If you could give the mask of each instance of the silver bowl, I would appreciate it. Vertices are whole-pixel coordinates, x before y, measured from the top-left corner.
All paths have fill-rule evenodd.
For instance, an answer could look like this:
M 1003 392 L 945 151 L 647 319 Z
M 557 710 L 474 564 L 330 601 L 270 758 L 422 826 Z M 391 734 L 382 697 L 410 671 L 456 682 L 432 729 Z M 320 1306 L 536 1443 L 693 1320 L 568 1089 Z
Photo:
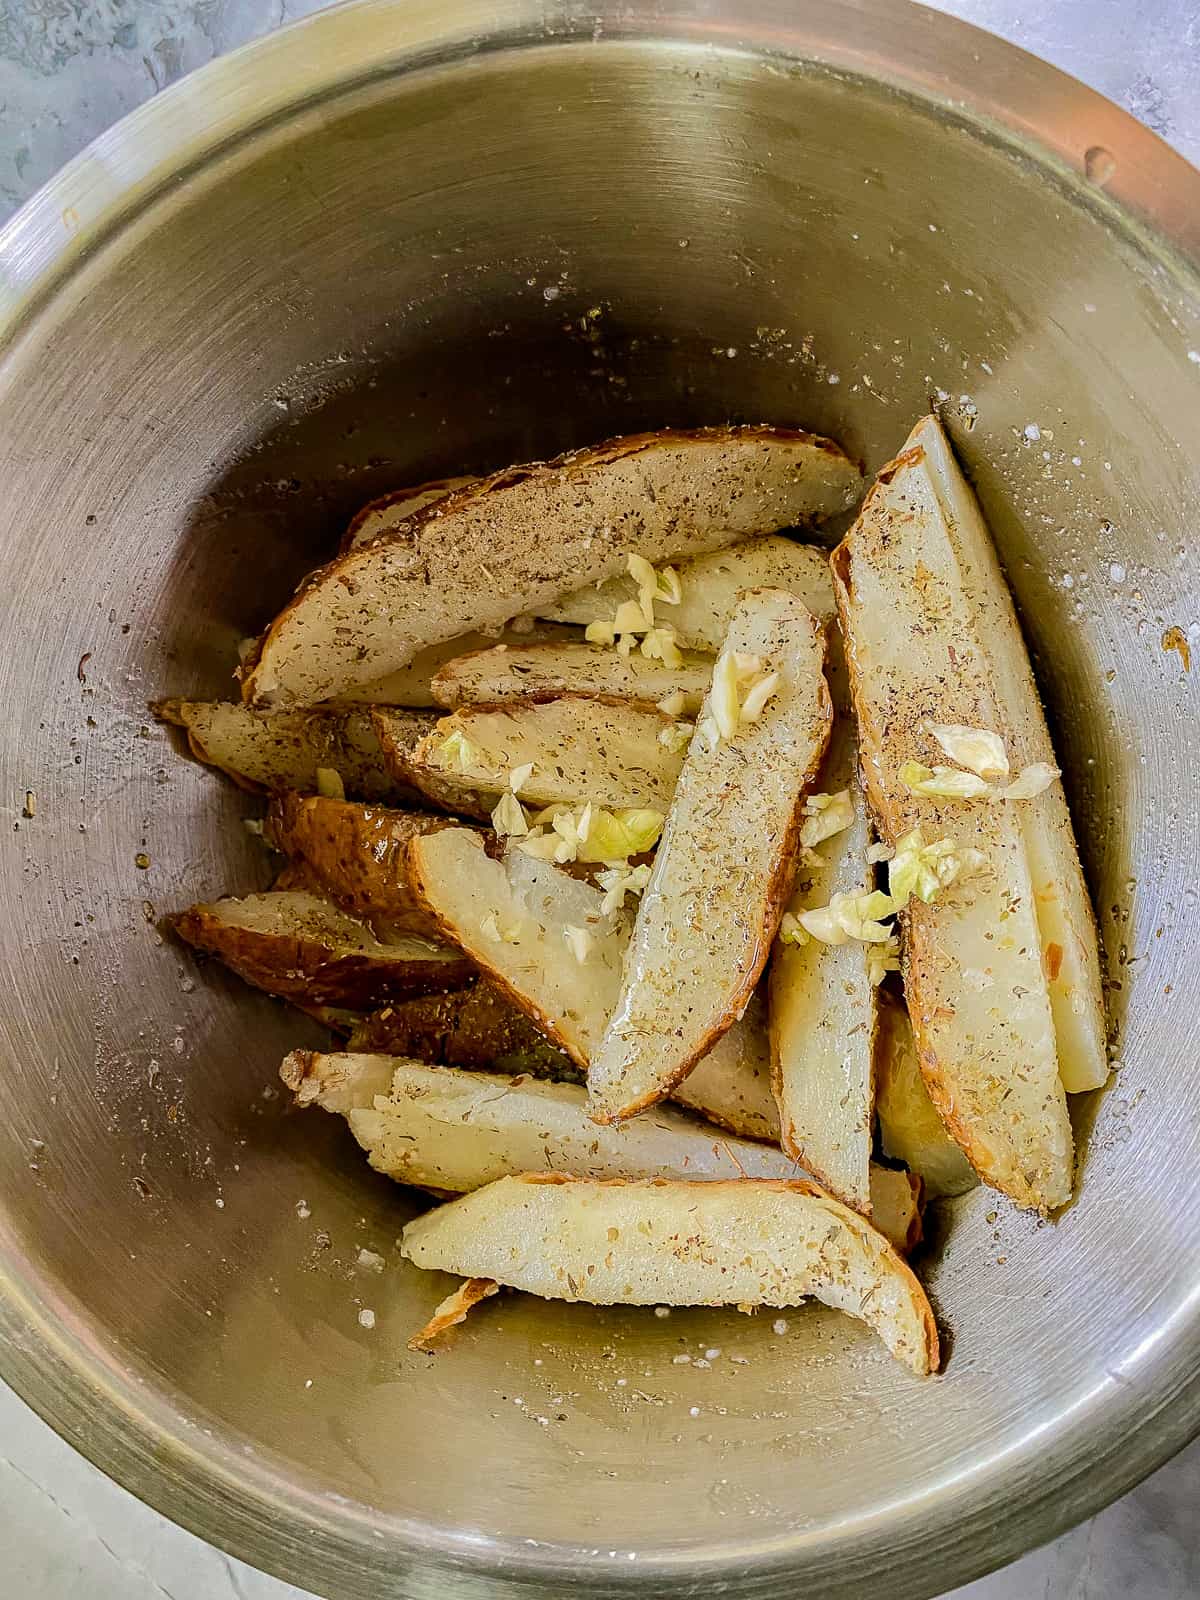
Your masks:
M 196 74 L 98 140 L 0 234 L 0 588 L 5 604 L 3 790 L 13 827 L 0 866 L 6 1000 L 0 1026 L 0 1370 L 45 1418 L 122 1484 L 217 1544 L 298 1583 L 335 1596 L 598 1594 L 925 1595 L 984 1571 L 1093 1511 L 1162 1461 L 1200 1426 L 1200 1081 L 1196 1073 L 1197 690 L 1187 662 L 1199 619 L 1200 176 L 1119 110 L 1032 58 L 943 16 L 886 0 L 579 5 L 355 4 L 317 17 Z M 253 802 L 179 756 L 144 708 L 156 693 L 228 693 L 237 639 L 258 627 L 366 498 L 407 479 L 504 463 L 644 425 L 775 418 L 832 432 L 877 466 L 933 397 L 991 513 L 1052 709 L 1108 950 L 1121 1065 L 1113 1089 L 1082 1110 L 1079 1200 L 1046 1226 L 979 1191 L 936 1219 L 924 1270 L 949 1338 L 945 1376 L 918 1384 L 838 1316 L 805 1309 L 780 1322 L 701 1310 L 667 1318 L 505 1299 L 431 1361 L 403 1343 L 447 1285 L 406 1271 L 393 1252 L 406 1198 L 371 1174 L 335 1119 L 286 1109 L 274 1072 L 286 1048 L 322 1037 L 310 1023 L 164 941 L 155 922 L 192 898 L 265 885 L 270 864 L 240 823 Z M 363 1245 L 389 1256 L 378 1277 L 355 1265 Z

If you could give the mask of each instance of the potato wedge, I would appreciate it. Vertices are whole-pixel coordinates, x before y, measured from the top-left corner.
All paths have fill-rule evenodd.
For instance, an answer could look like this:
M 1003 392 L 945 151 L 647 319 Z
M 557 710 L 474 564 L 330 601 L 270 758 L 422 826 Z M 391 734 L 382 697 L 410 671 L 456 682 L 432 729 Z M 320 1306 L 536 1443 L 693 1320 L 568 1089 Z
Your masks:
M 777 674 L 777 685 L 756 720 L 744 720 L 712 750 L 699 729 L 691 742 L 627 950 L 621 994 L 587 1072 L 593 1116 L 601 1123 L 629 1117 L 671 1091 L 741 1014 L 764 965 L 794 878 L 802 798 L 825 754 L 832 714 L 823 668 L 825 644 L 822 629 L 800 600 L 779 590 L 749 590 L 733 612 L 723 653 L 757 657 L 763 671 Z M 715 687 L 701 716 L 720 713 Z
M 487 855 L 481 835 L 464 829 L 450 829 L 413 839 L 408 851 L 413 886 L 447 939 L 459 945 L 499 988 L 530 1016 L 545 1036 L 586 1069 L 589 1043 L 602 1033 L 620 976 L 623 941 L 613 936 L 626 920 L 623 912 L 602 913 L 600 890 L 553 865 L 509 848 L 499 860 Z M 569 926 L 585 931 L 592 947 L 582 963 L 572 954 L 564 935 Z
M 474 484 L 478 479 L 468 474 L 429 480 L 391 492 L 367 503 L 352 519 L 339 545 L 338 553 L 343 554 L 395 532 L 409 517 L 453 493 Z
M 852 530 L 832 558 L 852 683 L 867 791 L 880 835 L 889 846 L 918 826 L 926 843 L 945 839 L 983 853 L 983 868 L 938 893 L 930 904 L 913 897 L 904 915 L 906 992 L 926 1085 L 942 1119 L 981 1177 L 1023 1207 L 1048 1211 L 1066 1202 L 1072 1187 L 1072 1135 L 1058 1067 L 1054 1027 L 1020 811 L 1023 802 L 936 800 L 912 794 L 899 775 L 906 760 L 925 761 L 935 748 L 928 724 L 958 724 L 1007 733 L 989 658 L 980 643 L 972 597 L 965 590 L 947 522 L 918 445 L 884 468 Z
M 663 603 L 655 608 L 658 620 L 673 627 L 680 647 L 715 654 L 721 647 L 740 593 L 749 588 L 773 587 L 796 595 L 822 624 L 831 621 L 836 611 L 826 552 L 781 535 L 749 539 L 728 548 L 676 564 L 683 592 L 677 605 Z M 538 610 L 544 618 L 584 625 L 598 620 L 611 621 L 620 603 L 638 598 L 637 582 L 623 574 L 577 590 Z
M 876 1104 L 881 1150 L 889 1158 L 903 1162 L 923 1183 L 929 1199 L 961 1194 L 977 1186 L 978 1179 L 968 1160 L 946 1130 L 925 1086 L 907 1011 L 901 1002 L 885 996 L 879 1008 L 876 1057 Z
M 396 670 L 429 645 L 545 606 L 573 584 L 597 581 L 620 572 L 630 551 L 654 561 L 721 548 L 741 538 L 835 513 L 852 506 L 862 487 L 858 470 L 832 442 L 793 430 L 759 426 L 636 435 L 570 454 L 550 463 L 509 468 L 417 511 L 387 536 L 341 556 L 314 574 L 277 617 L 260 641 L 243 678 L 243 698 L 256 707 L 316 704 Z
M 854 940 L 835 946 L 811 939 L 803 944 L 775 942 L 768 983 L 770 1044 L 783 1147 L 829 1192 L 864 1215 L 870 1215 L 870 1164 L 873 1116 L 873 1056 L 877 992 L 870 976 L 867 945 Z M 827 906 L 835 893 L 863 894 L 874 888 L 875 871 L 866 861 L 869 833 L 865 800 L 857 781 L 857 745 L 851 716 L 839 714 L 817 787 L 832 795 L 848 789 L 855 811 L 851 826 L 817 844 L 799 863 L 790 909 L 794 913 Z
M 264 831 L 278 849 L 303 861 L 309 879 L 342 909 L 365 922 L 383 943 L 408 935 L 437 939 L 436 924 L 414 895 L 408 878 L 407 847 L 413 836 L 454 825 L 446 816 L 404 811 L 288 791 L 271 798 Z
M 500 993 L 531 1018 L 538 1029 L 580 1069 L 585 1070 L 617 1001 L 630 930 L 629 913 L 603 914 L 601 891 L 554 866 L 509 849 L 501 862 L 487 857 L 478 834 L 459 829 L 425 837 L 409 846 L 414 887 L 435 916 L 444 935 L 468 952 Z M 678 1100 L 743 1138 L 778 1139 L 778 1121 L 770 1085 L 770 1064 L 762 1001 L 752 996 L 740 1021 L 724 1035 L 677 1089 Z M 567 929 L 586 929 L 591 943 L 585 961 L 579 962 L 568 944 Z
M 1036 798 L 1017 808 L 1033 885 L 1037 917 L 1055 1027 L 1060 1074 L 1068 1094 L 1102 1087 L 1109 1077 L 1104 1005 L 1095 919 L 1081 867 L 1065 793 L 1056 783 Z M 960 468 L 937 418 L 931 415 L 919 421 L 906 446 L 923 450 L 921 467 L 940 503 L 981 648 L 991 667 L 994 689 L 1003 716 L 1015 769 L 1037 762 L 1058 765 L 1014 605 L 979 504 Z
M 196 702 L 174 699 L 157 702 L 151 707 L 157 719 L 185 728 L 192 753 L 199 760 L 228 774 L 240 787 L 255 792 L 289 789 L 312 793 L 318 788 L 318 770 L 336 771 L 348 795 L 372 801 L 415 799 L 420 794 L 412 783 L 397 775 L 402 769 L 398 754 L 386 761 L 367 712 L 342 709 L 257 712 L 240 703 Z M 398 749 L 403 737 L 410 749 L 434 724 L 431 716 L 400 712 L 392 734 Z
M 435 702 L 449 708 L 514 700 L 545 701 L 569 695 L 593 698 L 616 704 L 630 702 L 651 708 L 670 695 L 683 694 L 680 716 L 695 714 L 701 703 L 713 670 L 711 657 L 693 652 L 684 653 L 682 666 L 673 669 L 636 651 L 626 657 L 611 648 L 581 643 L 501 645 L 453 659 L 440 669 L 431 685 Z
M 196 905 L 170 919 L 176 933 L 196 948 L 216 955 L 248 982 L 273 994 L 317 1004 L 360 1008 L 381 1005 L 386 999 L 458 987 L 471 975 L 471 965 L 457 950 L 414 937 L 386 945 L 377 941 L 367 926 L 320 897 L 303 892 L 272 892 Z
M 580 1080 L 582 1070 L 540 1033 L 528 1016 L 511 1001 L 504 992 L 483 978 L 465 990 L 395 1002 L 360 1022 L 346 1043 L 349 1052 L 405 1056 L 439 1065 Z
M 672 720 L 655 711 L 633 706 L 612 706 L 593 699 L 571 696 L 544 703 L 517 701 L 501 707 L 468 707 L 441 719 L 397 767 L 442 804 L 453 798 L 458 808 L 483 817 L 490 814 L 515 769 L 530 764 L 532 771 L 516 792 L 530 806 L 593 804 L 610 810 L 629 807 L 668 810 L 684 754 L 659 742 Z M 384 749 L 391 750 L 391 711 L 372 714 Z M 454 741 L 455 734 L 466 741 L 465 748 Z
M 584 643 L 579 629 L 550 623 L 539 623 L 525 629 L 504 628 L 487 633 L 473 632 L 434 644 L 421 651 L 406 665 L 370 682 L 348 688 L 328 704 L 338 707 L 361 705 L 421 709 L 438 707 L 441 703 L 433 696 L 433 681 L 441 669 L 459 657 L 497 648 L 506 644 L 521 648 L 539 645 Z
M 923 1288 L 892 1246 L 858 1215 L 804 1181 L 681 1182 L 669 1180 L 597 1182 L 547 1174 L 507 1177 L 415 1219 L 403 1230 L 402 1251 L 416 1266 L 493 1280 L 543 1297 L 594 1304 L 792 1306 L 811 1296 L 866 1322 L 899 1360 L 920 1376 L 936 1371 L 939 1360 L 937 1328 Z

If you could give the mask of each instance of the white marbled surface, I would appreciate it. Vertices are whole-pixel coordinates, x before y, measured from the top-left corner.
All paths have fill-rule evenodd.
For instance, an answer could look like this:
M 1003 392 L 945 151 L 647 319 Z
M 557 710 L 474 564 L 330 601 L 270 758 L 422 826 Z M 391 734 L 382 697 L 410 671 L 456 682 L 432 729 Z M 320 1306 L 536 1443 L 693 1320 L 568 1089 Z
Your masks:
M 0 222 L 86 142 L 159 89 L 223 51 L 321 8 L 319 0 L 0 0 Z M 20 1600 L 269 1600 L 286 1600 L 304 1593 L 237 1562 L 173 1525 L 103 1477 L 0 1384 L 0 1593 Z M 1200 9 L 1197 0 L 1146 0 L 1137 8 L 1107 0 L 940 0 L 940 7 L 993 30 L 1060 65 L 1121 103 L 1195 162 L 1200 160 Z M 1200 1449 L 1198 1442 L 1119 1503 L 1054 1543 L 997 1574 L 955 1591 L 954 1600 L 1197 1600 L 1200 1595 Z

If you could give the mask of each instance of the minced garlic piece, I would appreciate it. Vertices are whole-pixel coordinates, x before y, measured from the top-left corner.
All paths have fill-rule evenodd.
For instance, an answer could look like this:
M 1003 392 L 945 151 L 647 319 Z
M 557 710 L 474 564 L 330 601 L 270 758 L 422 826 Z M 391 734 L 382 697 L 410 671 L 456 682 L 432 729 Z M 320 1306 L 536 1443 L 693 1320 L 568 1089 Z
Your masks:
M 597 876 L 598 885 L 606 891 L 601 908 L 605 916 L 623 908 L 625 894 L 641 895 L 649 880 L 651 871 L 650 865 L 643 864 L 636 867 L 620 866 L 600 872 Z
M 1007 778 L 1010 768 L 1003 741 L 998 734 L 985 729 L 961 725 L 935 725 L 930 726 L 930 732 L 948 758 L 956 764 L 985 779 Z
M 888 972 L 900 971 L 899 950 L 899 940 L 894 937 L 885 942 L 869 944 L 867 951 L 868 978 L 872 986 L 879 986 Z
M 676 753 L 686 748 L 695 730 L 695 723 L 680 721 L 671 724 L 661 730 L 658 736 L 658 742 L 671 752 Z
M 895 852 L 893 848 L 880 841 L 869 846 L 866 852 L 866 860 L 869 865 L 889 861 L 894 857 Z
M 598 619 L 588 624 L 585 630 L 585 640 L 590 643 L 606 646 L 610 646 L 615 643 L 616 635 L 612 622 Z
M 1002 799 L 1010 801 L 1017 801 L 1035 798 L 1051 786 L 1061 775 L 1058 769 L 1046 763 L 1034 763 L 1025 767 L 1014 781 L 999 792 Z
M 534 771 L 535 763 L 531 762 L 515 768 L 510 771 L 508 779 L 508 786 L 511 793 L 515 795 L 519 793 L 520 789 L 528 782 Z
M 315 774 L 317 793 L 322 797 L 335 800 L 345 800 L 345 788 L 340 773 L 334 768 L 318 767 Z
M 564 938 L 576 961 L 580 964 L 584 964 L 588 959 L 592 949 L 593 943 L 592 935 L 584 928 L 572 925 L 568 925 L 563 928 Z
M 479 751 L 468 739 L 460 728 L 454 728 L 445 736 L 438 747 L 439 764 L 446 767 L 453 766 L 464 772 L 479 761 Z
M 564 864 L 577 860 L 590 863 L 622 863 L 632 856 L 653 848 L 661 833 L 665 818 L 663 813 L 649 808 L 626 808 L 610 811 L 588 804 L 577 811 L 567 806 L 552 806 L 534 816 L 534 830 L 521 840 L 517 848 L 537 858 Z M 552 832 L 545 832 L 547 822 Z
M 515 923 L 500 924 L 497 912 L 492 911 L 481 921 L 480 928 L 485 937 L 498 942 L 509 943 L 516 943 L 520 935 L 520 925 Z
M 899 841 L 895 855 L 889 865 L 889 892 L 898 910 L 914 895 L 926 903 L 931 903 L 941 891 L 963 876 L 979 870 L 986 864 L 986 857 L 976 849 L 960 846 L 948 837 L 925 845 L 920 829 L 915 829 Z
M 834 793 L 818 793 L 807 796 L 804 805 L 805 818 L 800 831 L 800 842 L 805 847 L 811 849 L 824 840 L 834 836 L 850 827 L 854 820 L 854 808 L 848 788 Z
M 640 599 L 623 601 L 618 607 L 614 616 L 612 625 L 615 633 L 642 634 L 654 628 L 653 608 Z
M 798 946 L 803 946 L 809 942 L 809 935 L 799 921 L 796 915 L 791 912 L 785 912 L 781 920 L 778 935 L 779 943 L 783 945 L 792 944 Z
M 680 718 L 686 707 L 686 697 L 682 690 L 674 690 L 656 703 L 656 709 L 665 715 L 674 718 Z
M 856 894 L 840 893 L 833 896 L 828 906 L 798 913 L 797 920 L 808 934 L 824 943 L 839 945 L 853 939 L 871 943 L 883 943 L 892 938 L 892 930 L 878 919 L 894 915 L 895 906 L 890 895 L 878 891 Z
M 647 559 L 637 554 L 630 554 L 627 558 L 627 571 L 638 586 L 640 598 L 649 610 L 655 602 L 679 604 L 682 597 L 682 586 L 677 572 L 668 566 L 660 574 Z
M 913 794 L 924 797 L 954 799 L 974 799 L 993 794 L 992 786 L 976 774 L 939 765 L 930 768 L 916 761 L 906 761 L 901 766 L 898 774 L 900 782 Z
M 744 723 L 757 722 L 768 702 L 778 690 L 780 675 L 777 671 L 766 674 L 754 682 L 743 697 L 740 708 L 740 721 Z
M 524 809 L 511 790 L 506 791 L 491 814 L 492 827 L 498 836 L 523 837 L 528 835 L 529 829 Z
M 709 715 L 702 719 L 702 725 L 711 722 L 716 738 L 706 729 L 704 746 L 711 751 L 721 739 L 732 739 L 741 723 L 757 721 L 770 697 L 777 692 L 780 680 L 778 672 L 766 673 L 761 655 L 724 650 L 718 658 L 714 668 L 709 698 Z
M 642 655 L 648 659 L 658 659 L 670 670 L 680 670 L 683 665 L 683 657 L 677 645 L 675 631 L 671 626 L 658 625 L 651 628 L 642 640 L 640 648 Z

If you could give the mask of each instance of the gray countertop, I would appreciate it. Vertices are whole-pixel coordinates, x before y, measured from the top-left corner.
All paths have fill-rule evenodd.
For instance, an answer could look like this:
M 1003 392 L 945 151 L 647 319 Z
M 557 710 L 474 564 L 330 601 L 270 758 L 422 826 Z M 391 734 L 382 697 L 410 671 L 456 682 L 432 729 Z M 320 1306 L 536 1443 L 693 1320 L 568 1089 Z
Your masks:
M 322 8 L 318 0 L 0 0 L 0 222 L 91 138 L 176 78 L 224 51 Z M 91 1600 L 281 1600 L 303 1593 L 233 1560 L 172 1525 L 102 1477 L 0 1385 L 0 1544 L 11 1594 L 26 1600 L 66 1600 L 86 1592 Z M 1136 8 L 1108 0 L 949 0 L 941 8 L 988 28 L 1063 67 L 1120 103 L 1191 159 L 1200 163 L 1200 3 L 1196 0 L 1147 0 Z M 1194 1600 L 1200 1593 L 1200 1447 L 1198 1442 L 1117 1505 L 1001 1573 L 956 1591 L 954 1600 Z

